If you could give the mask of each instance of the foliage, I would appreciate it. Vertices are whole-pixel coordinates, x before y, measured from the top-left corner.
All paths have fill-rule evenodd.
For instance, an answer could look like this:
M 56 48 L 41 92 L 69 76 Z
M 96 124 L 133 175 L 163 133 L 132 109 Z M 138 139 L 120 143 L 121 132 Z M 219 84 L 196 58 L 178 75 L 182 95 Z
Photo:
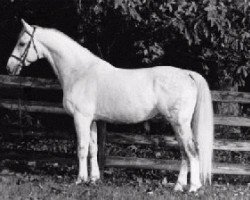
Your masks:
M 79 14 L 81 17 L 81 25 L 93 33 L 107 43 L 99 48 L 101 49 L 107 46 L 105 52 L 112 53 L 110 50 L 114 45 L 110 38 L 117 40 L 117 35 L 121 37 L 128 37 L 133 46 L 138 59 L 147 66 L 155 64 L 169 64 L 184 68 L 189 68 L 208 75 L 212 84 L 219 80 L 213 87 L 217 87 L 229 79 L 234 81 L 233 83 L 240 86 L 244 85 L 244 80 L 248 74 L 250 63 L 249 59 L 250 33 L 250 5 L 248 1 L 244 0 L 237 1 L 219 0 L 205 0 L 201 1 L 185 0 L 161 0 L 157 1 L 145 0 L 124 0 L 106 1 L 102 0 L 90 1 L 84 1 L 77 1 Z M 107 32 L 113 34 L 107 39 Z M 86 31 L 82 35 L 88 38 Z M 107 55 L 110 57 L 117 55 Z M 124 48 L 120 45 L 120 49 Z M 105 26 L 108 24 L 112 26 Z

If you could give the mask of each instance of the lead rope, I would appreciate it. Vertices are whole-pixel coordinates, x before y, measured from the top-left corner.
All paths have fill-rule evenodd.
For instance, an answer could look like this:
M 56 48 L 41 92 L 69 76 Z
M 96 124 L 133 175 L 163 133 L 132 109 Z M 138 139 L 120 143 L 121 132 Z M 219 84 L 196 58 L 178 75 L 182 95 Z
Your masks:
M 21 78 L 19 78 L 19 86 L 18 101 L 18 116 L 19 118 L 18 123 L 19 129 L 19 133 L 23 139 L 24 136 L 22 126 L 22 104 L 23 90 L 21 82 Z

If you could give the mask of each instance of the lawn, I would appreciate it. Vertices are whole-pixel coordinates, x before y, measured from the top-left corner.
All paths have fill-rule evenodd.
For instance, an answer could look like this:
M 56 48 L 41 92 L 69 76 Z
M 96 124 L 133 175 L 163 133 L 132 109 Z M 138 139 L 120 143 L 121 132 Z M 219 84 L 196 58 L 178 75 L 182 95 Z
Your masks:
M 147 200 L 180 199 L 204 199 L 219 200 L 226 199 L 224 200 L 233 199 L 250 199 L 250 186 L 246 184 L 242 185 L 214 185 L 211 187 L 204 188 L 196 193 L 180 192 L 176 193 L 172 189 L 174 185 L 170 183 L 164 184 L 160 182 L 157 184 L 154 182 L 147 183 L 147 182 L 136 183 L 129 181 L 122 182 L 122 184 L 118 184 L 119 180 L 112 181 L 108 178 L 103 182 L 96 185 L 85 185 L 87 184 L 77 185 L 74 184 L 75 176 L 47 175 L 37 174 L 18 173 L 3 169 L 0 175 L 0 197 L 4 200 L 12 199 L 19 200 L 24 199 L 35 200 L 42 199 L 47 200 L 51 199 L 56 200 L 69 199 L 67 200 L 79 199 L 90 200 L 99 199 L 107 200 L 116 199 L 133 199 L 138 200 L 143 199 Z

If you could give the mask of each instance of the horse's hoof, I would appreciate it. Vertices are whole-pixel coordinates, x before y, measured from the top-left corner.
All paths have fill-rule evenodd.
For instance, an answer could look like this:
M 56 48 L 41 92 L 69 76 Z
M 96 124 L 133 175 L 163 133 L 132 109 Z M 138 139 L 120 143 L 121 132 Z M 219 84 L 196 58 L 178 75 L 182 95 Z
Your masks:
M 90 184 L 94 186 L 100 185 L 102 182 L 100 179 L 90 179 Z
M 101 177 L 95 176 L 90 178 L 90 182 L 93 183 L 97 182 L 101 179 L 99 178 Z
M 184 191 L 183 187 L 184 186 L 179 183 L 176 183 L 175 188 L 174 186 L 174 191 L 179 192 L 183 192 Z
M 192 192 L 195 193 L 201 188 L 201 185 L 191 185 L 189 191 L 191 194 Z
M 83 182 L 79 179 L 78 178 L 75 182 L 76 185 L 78 185 L 82 183 Z
M 83 178 L 78 177 L 75 183 L 77 185 L 84 183 L 87 183 L 87 181 Z

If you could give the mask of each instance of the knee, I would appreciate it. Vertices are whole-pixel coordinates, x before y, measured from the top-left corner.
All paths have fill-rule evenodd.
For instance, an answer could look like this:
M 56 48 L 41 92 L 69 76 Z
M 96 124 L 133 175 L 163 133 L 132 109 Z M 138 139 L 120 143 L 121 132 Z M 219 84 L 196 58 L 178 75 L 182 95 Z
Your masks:
M 187 144 L 187 150 L 188 152 L 187 153 L 192 155 L 193 157 L 197 157 L 198 155 L 198 147 L 196 143 L 197 142 L 192 141 L 194 140 L 189 140 L 189 142 Z
M 97 145 L 91 145 L 89 150 L 90 158 L 95 157 L 96 157 L 98 150 Z
M 78 151 L 78 157 L 81 158 L 86 158 L 88 155 L 88 148 L 84 146 L 80 146 L 80 144 L 77 149 Z

